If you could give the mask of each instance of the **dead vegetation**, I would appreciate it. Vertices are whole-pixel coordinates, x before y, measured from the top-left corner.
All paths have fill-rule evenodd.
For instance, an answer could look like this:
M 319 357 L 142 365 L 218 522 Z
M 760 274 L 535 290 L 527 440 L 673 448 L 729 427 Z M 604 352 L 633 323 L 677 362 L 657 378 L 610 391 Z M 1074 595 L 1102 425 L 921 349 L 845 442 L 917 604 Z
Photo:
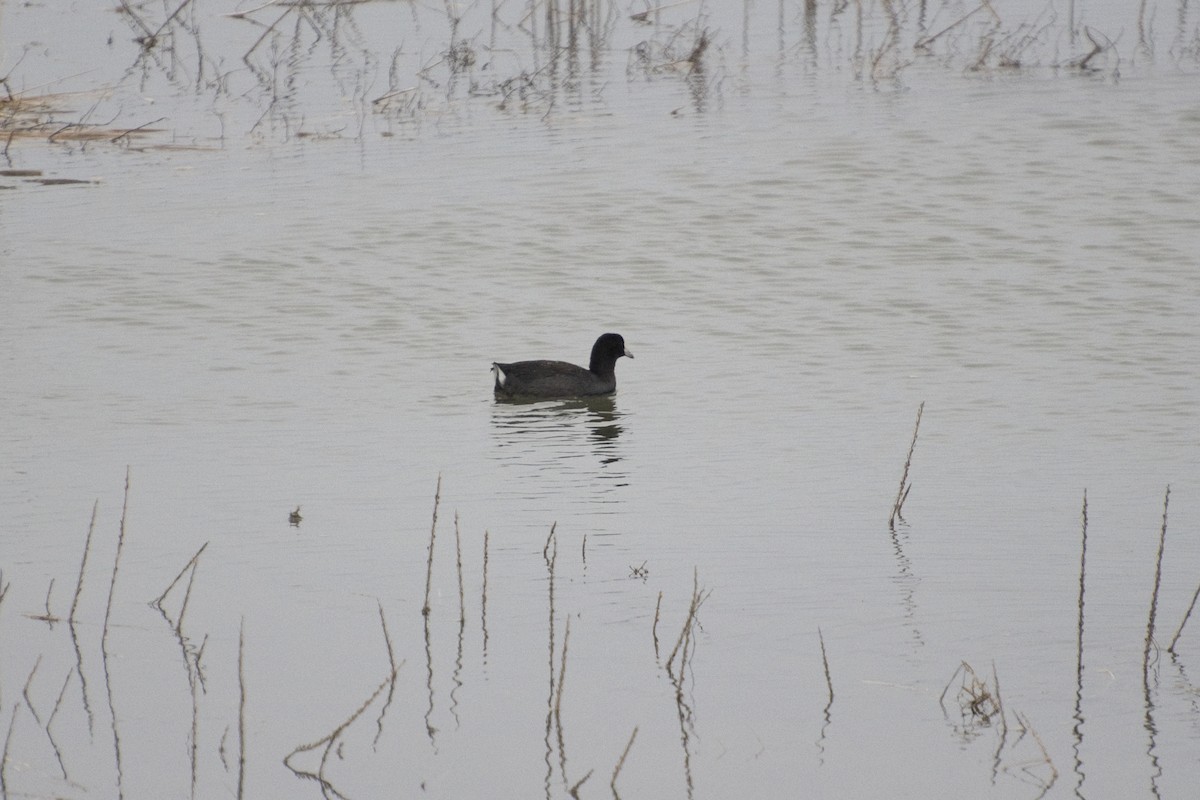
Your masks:
M 987 0 L 968 7 L 946 2 L 918 9 L 895 0 L 836 0 L 827 9 L 809 0 L 797 0 L 794 15 L 784 3 L 775 19 L 749 4 L 740 16 L 702 2 L 643 3 L 625 10 L 612 0 L 529 0 L 525 4 L 387 4 L 372 0 L 298 0 L 266 2 L 225 13 L 184 0 L 163 5 L 121 2 L 119 18 L 128 30 L 110 40 L 114 64 L 97 66 L 114 77 L 89 83 L 87 91 L 55 92 L 51 86 L 79 84 L 78 76 L 53 76 L 53 65 L 38 64 L 39 74 L 51 73 L 53 84 L 24 88 L 26 57 L 0 67 L 0 142 L 7 157 L 13 144 L 32 141 L 78 147 L 97 145 L 137 148 L 215 146 L 229 136 L 268 140 L 360 138 L 372 134 L 386 137 L 464 117 L 475 106 L 545 119 L 604 101 L 623 64 L 626 82 L 679 86 L 668 112 L 701 112 L 721 105 L 731 75 L 758 61 L 775 61 L 778 74 L 799 77 L 815 70 L 842 71 L 876 87 L 892 85 L 911 69 L 932 65 L 977 75 L 1022 69 L 1045 69 L 1117 76 L 1121 62 L 1116 43 L 1103 31 L 1060 18 L 1049 3 L 1032 19 L 1007 18 L 1007 11 Z M 1200 32 L 1182 31 L 1168 51 L 1173 59 L 1200 61 Z M 1139 53 L 1154 55 L 1153 32 L 1148 24 L 1140 28 Z M 171 103 L 167 115 L 143 102 L 150 93 Z M 778 43 L 769 53 L 754 50 L 767 38 Z

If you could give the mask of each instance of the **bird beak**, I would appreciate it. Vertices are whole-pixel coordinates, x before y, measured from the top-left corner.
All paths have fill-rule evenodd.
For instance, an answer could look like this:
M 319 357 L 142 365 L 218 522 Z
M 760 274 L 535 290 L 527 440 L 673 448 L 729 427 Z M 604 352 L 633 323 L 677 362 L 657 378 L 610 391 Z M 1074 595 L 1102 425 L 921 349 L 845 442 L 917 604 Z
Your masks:
M 626 348 L 624 352 L 624 356 L 633 359 L 634 357 L 631 351 L 630 351 Z

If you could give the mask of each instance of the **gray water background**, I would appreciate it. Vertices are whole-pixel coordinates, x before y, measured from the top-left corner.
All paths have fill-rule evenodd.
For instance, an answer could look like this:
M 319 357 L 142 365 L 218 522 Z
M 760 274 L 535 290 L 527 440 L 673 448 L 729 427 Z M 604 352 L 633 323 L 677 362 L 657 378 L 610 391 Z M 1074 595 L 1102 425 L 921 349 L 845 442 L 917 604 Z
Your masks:
M 549 797 L 602 796 L 635 727 L 616 787 L 624 797 L 1190 797 L 1200 776 L 1196 621 L 1164 652 L 1200 581 L 1200 91 L 1195 10 L 1183 5 L 1052 7 L 987 5 L 926 47 L 915 47 L 975 7 L 680 4 L 647 26 L 628 18 L 642 8 L 595 5 L 573 44 L 561 17 L 558 60 L 547 42 L 545 9 L 466 7 L 455 29 L 443 8 L 379 3 L 244 9 L 259 25 L 204 5 L 134 7 L 171 36 L 144 50 L 132 17 L 92 6 L 0 6 L 1 70 L 12 93 L 48 98 L 39 134 L 9 138 L 0 204 L 0 730 L 7 731 L 6 790 L 14 796 L 236 797 L 320 796 L 283 758 L 337 729 L 390 674 L 389 647 L 399 668 L 388 688 L 345 732 L 325 774 L 345 797 Z M 490 361 L 540 357 L 583 361 L 596 334 L 619 330 L 637 358 L 620 362 L 612 402 L 498 405 L 490 395 Z M 964 661 L 1001 686 L 1007 729 L 962 715 L 955 672 Z M 179 638 L 149 606 L 202 545 Z M 697 581 L 706 595 L 680 694 L 665 667 Z M 30 615 L 70 610 L 94 502 L 99 504 L 75 637 Z M 1142 664 L 1166 486 L 1171 490 L 1151 671 Z M 1087 492 L 1088 540 L 1082 682 L 1076 668 L 1083 492 Z M 919 403 L 925 402 L 902 523 L 888 526 Z M 99 648 L 129 469 L 128 509 L 105 651 Z M 434 490 L 441 487 L 428 617 L 423 615 Z M 244 690 L 245 765 L 238 765 L 238 707 Z M 454 541 L 456 518 L 462 547 L 462 625 Z M 696 65 L 686 61 L 703 30 L 711 41 Z M 1115 45 L 1078 66 L 1105 36 Z

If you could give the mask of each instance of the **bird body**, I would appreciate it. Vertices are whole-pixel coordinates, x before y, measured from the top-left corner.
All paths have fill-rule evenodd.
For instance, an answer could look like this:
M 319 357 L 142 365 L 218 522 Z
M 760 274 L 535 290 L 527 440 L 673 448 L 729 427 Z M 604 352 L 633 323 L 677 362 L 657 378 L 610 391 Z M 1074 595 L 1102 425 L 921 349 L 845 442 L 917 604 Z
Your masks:
M 588 368 L 560 361 L 546 360 L 535 360 L 507 363 L 493 363 L 494 391 L 498 397 L 527 397 L 547 399 L 600 395 L 612 393 L 616 389 L 615 362 L 622 356 L 633 358 L 632 354 L 626 350 L 623 338 L 616 333 L 606 333 L 598 338 L 593 347 Z

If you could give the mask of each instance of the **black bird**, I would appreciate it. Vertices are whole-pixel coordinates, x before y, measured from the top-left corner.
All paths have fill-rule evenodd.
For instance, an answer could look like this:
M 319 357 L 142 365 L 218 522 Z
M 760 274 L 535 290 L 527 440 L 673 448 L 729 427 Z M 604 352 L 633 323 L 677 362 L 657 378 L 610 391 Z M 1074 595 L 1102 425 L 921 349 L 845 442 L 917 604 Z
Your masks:
M 588 369 L 565 362 L 548 360 L 536 360 L 511 363 L 493 363 L 492 370 L 495 380 L 494 391 L 497 397 L 524 397 L 549 399 L 601 395 L 612 393 L 616 389 L 615 363 L 622 356 L 633 358 L 633 354 L 626 349 L 623 337 L 615 333 L 605 333 L 597 339 L 592 349 Z

